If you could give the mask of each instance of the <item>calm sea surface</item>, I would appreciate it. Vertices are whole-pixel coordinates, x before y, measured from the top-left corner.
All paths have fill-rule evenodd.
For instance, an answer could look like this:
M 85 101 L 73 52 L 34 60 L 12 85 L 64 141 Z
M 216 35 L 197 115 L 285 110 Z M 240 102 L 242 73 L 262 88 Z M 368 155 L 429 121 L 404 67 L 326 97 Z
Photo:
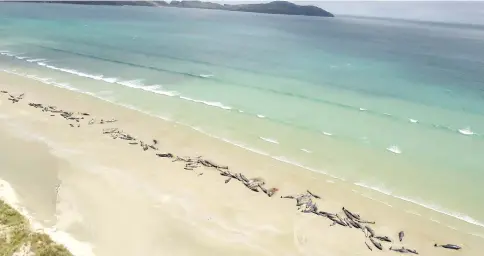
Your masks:
M 51 4 L 0 3 L 0 67 L 3 71 L 23 76 L 55 86 L 76 90 L 188 125 L 211 135 L 262 154 L 341 178 L 349 182 L 418 203 L 478 225 L 484 222 L 484 64 L 484 27 L 375 19 L 302 17 L 170 8 L 86 6 Z

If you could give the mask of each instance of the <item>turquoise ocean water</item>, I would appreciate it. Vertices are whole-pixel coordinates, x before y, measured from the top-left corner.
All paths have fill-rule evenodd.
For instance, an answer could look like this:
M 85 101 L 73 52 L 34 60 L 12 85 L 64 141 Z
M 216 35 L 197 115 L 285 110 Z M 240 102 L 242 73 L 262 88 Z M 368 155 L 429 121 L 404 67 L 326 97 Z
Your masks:
M 251 150 L 316 171 L 323 172 L 355 184 L 399 197 L 454 216 L 471 223 L 484 226 L 484 190 L 482 186 L 484 179 L 484 26 L 417 22 L 379 19 L 303 17 L 167 8 L 86 6 L 6 3 L 0 5 L 0 68 L 5 72 L 23 76 L 52 85 L 80 91 L 181 123 Z

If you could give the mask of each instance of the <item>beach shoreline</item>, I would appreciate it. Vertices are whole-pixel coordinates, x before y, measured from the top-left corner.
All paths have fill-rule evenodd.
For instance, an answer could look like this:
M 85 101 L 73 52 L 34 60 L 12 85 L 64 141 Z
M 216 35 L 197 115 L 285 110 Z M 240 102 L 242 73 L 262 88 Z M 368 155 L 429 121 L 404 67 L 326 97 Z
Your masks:
M 202 134 L 187 127 L 151 116 L 83 94 L 47 85 L 9 74 L 1 73 L 2 88 L 13 95 L 26 94 L 19 102 L 12 104 L 6 95 L 0 96 L 3 129 L 10 131 L 24 129 L 28 133 L 34 132 L 46 140 L 80 152 L 76 157 L 84 160 L 88 159 L 107 167 L 128 172 L 141 180 L 160 187 L 174 195 L 184 195 L 203 203 L 210 214 L 218 213 L 220 219 L 235 225 L 239 220 L 232 215 L 257 220 L 257 227 L 243 238 L 257 244 L 257 248 L 234 249 L 233 255 L 269 255 L 284 251 L 291 252 L 295 255 L 323 255 L 328 252 L 340 255 L 356 252 L 360 255 L 369 255 L 375 253 L 367 248 L 364 242 L 369 240 L 355 229 L 340 227 L 329 227 L 330 221 L 320 216 L 299 212 L 295 209 L 293 200 L 279 198 L 283 196 L 305 193 L 308 189 L 323 199 L 313 198 L 321 211 L 340 212 L 342 207 L 358 212 L 364 219 L 376 221 L 375 230 L 396 240 L 399 231 L 404 230 L 406 234 L 404 246 L 415 249 L 423 254 L 431 255 L 438 252 L 440 256 L 453 252 L 432 247 L 435 242 L 462 244 L 464 249 L 459 253 L 465 255 L 475 255 L 482 238 L 468 234 L 481 229 L 462 221 L 432 213 L 441 223 L 408 212 L 418 211 L 426 214 L 430 212 L 424 209 L 413 210 L 410 203 L 393 200 L 369 191 L 356 191 L 354 186 L 319 173 L 314 173 L 277 160 L 259 155 Z M 183 164 L 158 157 L 154 153 L 171 153 L 176 156 L 202 157 L 220 165 L 227 165 L 232 173 L 242 172 L 248 178 L 261 177 L 266 181 L 268 188 L 274 187 L 280 189 L 272 197 L 254 192 L 237 182 L 224 183 L 225 178 L 212 168 L 203 167 L 185 170 Z M 89 125 L 87 117 L 78 121 L 66 120 L 57 114 L 28 105 L 28 103 L 51 105 L 66 111 L 78 111 L 97 116 L 96 120 L 117 120 L 111 123 Z M 138 145 L 131 145 L 119 139 L 114 140 L 102 130 L 108 128 L 116 128 L 145 142 L 158 141 L 157 152 L 151 149 L 145 150 Z M 110 242 L 91 236 L 85 236 L 95 245 L 94 254 L 105 255 L 116 251 Z M 268 225 L 279 232 L 260 231 L 260 226 Z M 395 253 L 388 250 L 390 245 L 401 246 L 399 242 L 385 244 L 384 253 Z M 206 220 L 199 219 L 196 225 L 208 230 Z M 174 225 L 173 230 L 181 232 L 183 225 Z M 217 242 L 231 249 L 229 241 Z M 212 247 L 203 251 L 208 254 L 216 249 Z M 96 220 L 100 223 L 107 220 L 105 216 Z M 171 218 L 181 213 L 166 213 Z M 150 216 L 155 213 L 147 209 L 146 214 Z M 118 255 L 131 255 L 129 250 Z M 147 249 L 146 253 L 155 252 L 154 248 Z M 144 191 L 145 196 L 156 192 Z M 217 243 L 207 239 L 204 243 Z M 449 223 L 455 230 L 442 223 Z M 66 158 L 61 153 L 57 158 Z M 120 196 L 128 191 L 119 191 Z M 205 191 L 200 196 L 196 191 Z M 81 188 L 77 193 L 86 192 Z M 172 248 L 174 255 L 179 253 Z M 154 231 L 149 237 L 156 235 Z

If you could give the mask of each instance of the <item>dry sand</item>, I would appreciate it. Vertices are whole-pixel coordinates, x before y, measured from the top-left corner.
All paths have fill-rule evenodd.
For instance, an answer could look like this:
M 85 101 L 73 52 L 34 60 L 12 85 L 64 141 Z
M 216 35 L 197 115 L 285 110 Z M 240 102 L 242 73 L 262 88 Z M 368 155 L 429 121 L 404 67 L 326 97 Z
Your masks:
M 384 198 L 388 205 L 364 197 L 353 186 L 342 181 L 328 182 L 334 179 L 322 174 L 312 172 L 236 147 L 183 126 L 97 99 L 91 96 L 58 88 L 9 74 L 0 74 L 0 89 L 16 95 L 25 93 L 24 99 L 12 105 L 6 94 L 0 95 L 0 178 L 12 186 L 20 202 L 33 219 L 49 229 L 54 240 L 63 242 L 75 255 L 278 255 L 394 255 L 399 253 L 387 250 L 392 245 L 415 249 L 422 255 L 481 255 L 479 248 L 484 239 L 470 233 L 482 233 L 482 229 L 458 220 L 435 213 L 405 202 Z M 315 200 L 320 210 L 338 213 L 343 206 L 376 223 L 373 228 L 380 235 L 386 235 L 397 241 L 398 231 L 405 230 L 404 243 L 383 243 L 384 251 L 368 250 L 365 244 L 365 235 L 360 230 L 331 225 L 331 221 L 323 217 L 297 211 L 294 200 L 279 198 L 288 194 L 304 193 L 308 189 L 321 196 L 322 200 Z M 249 177 L 263 177 L 269 186 L 281 189 L 272 197 L 251 191 L 237 181 L 226 183 L 218 171 L 210 168 L 198 168 L 193 171 L 183 170 L 184 164 L 158 157 L 154 154 L 167 152 L 183 156 L 202 156 L 222 165 L 228 165 L 233 172 L 240 172 Z M 80 121 L 80 127 L 71 127 L 69 122 L 60 116 L 29 106 L 29 102 L 53 105 L 63 110 L 86 112 L 99 118 L 120 120 L 114 123 L 87 125 L 89 118 Z M 157 138 L 159 151 L 143 150 L 139 146 L 101 134 L 103 129 L 116 127 L 147 142 Z M 433 247 L 435 242 L 460 244 L 464 250 L 454 251 Z M 441 223 L 431 221 L 426 217 L 410 214 L 406 210 L 437 218 Z M 374 194 L 374 199 L 383 196 Z

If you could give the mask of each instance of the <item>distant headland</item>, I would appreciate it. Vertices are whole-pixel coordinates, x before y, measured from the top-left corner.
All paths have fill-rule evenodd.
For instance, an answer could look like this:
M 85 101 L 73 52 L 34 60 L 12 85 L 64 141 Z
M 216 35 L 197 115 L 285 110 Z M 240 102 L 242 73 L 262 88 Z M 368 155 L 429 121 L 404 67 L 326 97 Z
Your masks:
M 169 3 L 165 1 L 24 1 L 22 2 L 35 3 L 52 3 L 75 4 L 94 5 L 135 6 L 145 6 L 168 7 L 188 8 L 209 9 L 232 11 L 274 14 L 297 15 L 310 16 L 331 17 L 335 16 L 331 13 L 318 7 L 310 5 L 306 6 L 297 5 L 293 3 L 285 1 L 275 1 L 267 3 L 247 4 L 221 4 L 209 2 L 195 1 L 172 1 Z

